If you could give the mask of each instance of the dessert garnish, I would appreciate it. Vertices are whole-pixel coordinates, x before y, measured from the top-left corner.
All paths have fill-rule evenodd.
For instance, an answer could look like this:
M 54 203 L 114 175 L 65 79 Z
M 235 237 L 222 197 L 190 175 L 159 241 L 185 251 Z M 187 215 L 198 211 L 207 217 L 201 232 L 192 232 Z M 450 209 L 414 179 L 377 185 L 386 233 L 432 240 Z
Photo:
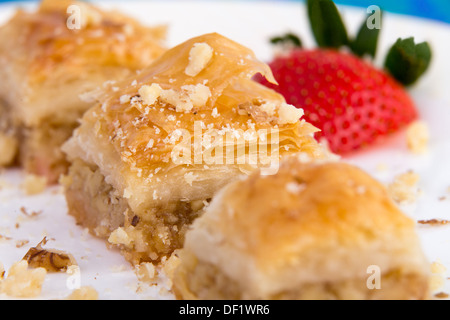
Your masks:
M 321 130 L 314 135 L 318 140 L 325 139 L 332 151 L 341 155 L 375 143 L 382 138 L 400 130 L 418 118 L 418 112 L 414 102 L 407 92 L 407 86 L 412 86 L 427 69 L 430 63 L 432 54 L 429 44 L 425 42 L 416 44 L 414 38 L 398 39 L 388 52 L 383 68 L 374 65 L 380 31 L 377 27 L 371 24 L 371 15 L 364 21 L 355 37 L 350 36 L 335 4 L 330 0 L 308 0 L 307 5 L 309 20 L 318 48 L 311 49 L 303 48 L 301 39 L 292 33 L 271 39 L 273 43 L 289 49 L 278 56 L 269 64 L 278 83 L 272 84 L 261 78 L 256 78 L 262 83 L 284 95 L 288 103 L 304 110 L 305 114 L 303 118 Z M 377 23 L 381 23 L 381 12 Z

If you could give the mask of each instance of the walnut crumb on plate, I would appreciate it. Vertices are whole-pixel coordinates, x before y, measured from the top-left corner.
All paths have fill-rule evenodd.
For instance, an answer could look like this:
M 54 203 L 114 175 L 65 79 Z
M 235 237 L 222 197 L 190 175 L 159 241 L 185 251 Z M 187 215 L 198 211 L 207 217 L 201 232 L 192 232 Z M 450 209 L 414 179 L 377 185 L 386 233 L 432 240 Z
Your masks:
M 98 293 L 95 288 L 94 288 L 90 286 L 84 286 L 74 290 L 66 299 L 69 300 L 98 300 Z
M 419 120 L 414 122 L 409 125 L 406 132 L 407 140 L 407 145 L 410 151 L 416 154 L 422 154 L 426 153 L 428 149 L 429 135 L 429 130 L 427 124 L 423 121 Z
M 23 258 L 28 263 L 29 267 L 34 268 L 44 268 L 48 272 L 53 272 L 66 271 L 69 266 L 77 265 L 77 263 L 73 256 L 63 251 L 51 249 L 45 249 L 41 247 L 48 242 L 46 237 L 35 247 L 30 248 L 29 250 Z
M 393 182 L 388 185 L 388 191 L 393 200 L 398 203 L 402 204 L 407 203 L 411 203 L 415 201 L 419 195 L 419 191 L 417 185 L 420 179 L 420 176 L 412 171 L 408 171 L 408 172 L 398 175 L 395 177 Z
M 44 191 L 47 185 L 47 179 L 44 177 L 39 176 L 32 174 L 27 174 L 22 185 L 22 187 L 26 195 L 33 195 L 41 193 Z
M 439 292 L 433 295 L 435 296 L 433 297 L 441 299 L 445 299 L 449 297 L 449 294 L 448 294 L 444 292 Z
M 11 297 L 24 298 L 30 298 L 39 296 L 47 273 L 44 268 L 29 269 L 27 261 L 23 260 L 14 264 L 9 270 L 6 278 L 0 282 L 0 293 L 3 293 Z

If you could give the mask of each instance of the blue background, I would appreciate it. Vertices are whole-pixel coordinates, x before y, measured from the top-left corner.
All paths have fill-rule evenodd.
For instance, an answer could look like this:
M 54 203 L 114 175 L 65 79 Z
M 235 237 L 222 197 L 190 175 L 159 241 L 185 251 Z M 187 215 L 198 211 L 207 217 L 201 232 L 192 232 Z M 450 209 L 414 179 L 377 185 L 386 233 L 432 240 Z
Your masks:
M 358 6 L 367 8 L 371 5 L 377 5 L 383 10 L 403 14 L 417 16 L 450 23 L 450 0 L 336 0 L 335 3 Z
M 362 7 L 366 8 L 372 5 L 378 5 L 382 10 L 403 14 L 422 17 L 440 21 L 450 23 L 450 0 L 334 0 L 338 4 L 342 4 Z M 14 2 L 10 1 L 0 0 L 0 3 L 5 2 Z M 301 0 L 289 0 L 292 1 L 303 1 Z

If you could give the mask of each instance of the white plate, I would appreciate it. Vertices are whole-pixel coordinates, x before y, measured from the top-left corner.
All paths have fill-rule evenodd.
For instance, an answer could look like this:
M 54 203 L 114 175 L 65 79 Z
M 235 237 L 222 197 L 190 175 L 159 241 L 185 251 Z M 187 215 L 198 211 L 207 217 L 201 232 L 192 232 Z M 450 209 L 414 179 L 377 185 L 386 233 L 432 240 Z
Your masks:
M 344 159 L 361 167 L 382 181 L 388 183 L 395 175 L 412 169 L 421 175 L 420 188 L 423 193 L 415 204 L 402 208 L 414 219 L 450 218 L 450 195 L 447 190 L 450 186 L 450 137 L 447 130 L 450 125 L 450 64 L 448 60 L 450 53 L 450 26 L 432 21 L 385 13 L 382 29 L 379 57 L 385 56 L 388 46 L 399 37 L 415 36 L 418 41 L 430 41 L 434 53 L 433 62 L 429 71 L 411 91 L 423 119 L 428 123 L 431 130 L 430 152 L 423 156 L 412 155 L 406 148 L 404 133 L 399 133 L 380 146 Z M 0 179 L 10 185 L 0 190 L 0 235 L 9 236 L 11 240 L 0 240 L 0 260 L 7 269 L 15 262 L 21 259 L 30 247 L 35 245 L 45 236 L 54 239 L 48 243 L 47 247 L 65 250 L 73 254 L 79 263 L 81 285 L 90 285 L 97 289 L 100 299 L 171 299 L 172 295 L 159 291 L 163 286 L 140 285 L 132 269 L 117 251 L 107 249 L 103 241 L 94 238 L 74 223 L 73 219 L 67 215 L 64 198 L 59 187 L 50 188 L 40 195 L 25 196 L 20 187 L 24 174 L 18 170 L 9 170 L 2 173 Z M 293 2 L 241 1 L 226 2 L 158 1 L 121 1 L 115 2 L 100 2 L 101 6 L 118 8 L 150 25 L 163 23 L 169 26 L 168 45 L 175 45 L 191 37 L 210 32 L 218 32 L 253 49 L 260 59 L 268 62 L 273 55 L 267 38 L 288 31 L 293 31 L 301 35 L 307 47 L 314 45 L 308 25 L 303 4 Z M 439 261 L 450 268 L 450 226 L 417 226 L 424 249 L 430 261 Z M 65 274 L 49 274 L 46 279 L 40 299 L 60 299 L 70 294 L 71 279 Z M 365 15 L 365 10 L 346 7 L 340 7 L 350 31 L 355 31 Z M 0 22 L 6 21 L 18 4 L 1 4 L 0 9 Z M 25 218 L 20 211 L 21 207 L 42 213 L 34 218 Z M 16 241 L 27 239 L 29 244 L 16 249 Z M 447 280 L 439 291 L 450 292 Z M 388 169 L 382 172 L 376 168 L 383 163 Z M 24 7 L 33 8 L 33 4 L 27 3 Z M 443 196 L 449 200 L 437 200 Z M 376 63 L 382 64 L 380 57 Z

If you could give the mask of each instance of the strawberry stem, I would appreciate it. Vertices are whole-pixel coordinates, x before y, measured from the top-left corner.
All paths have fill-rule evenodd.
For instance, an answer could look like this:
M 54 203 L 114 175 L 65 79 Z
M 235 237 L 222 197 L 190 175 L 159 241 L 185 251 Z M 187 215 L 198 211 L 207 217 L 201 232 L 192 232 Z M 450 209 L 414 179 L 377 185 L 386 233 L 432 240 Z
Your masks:
M 286 45 L 298 48 L 302 48 L 302 42 L 298 36 L 292 33 L 288 33 L 283 36 L 279 36 L 271 38 L 270 41 L 273 45 L 279 45 L 286 46 Z
M 307 6 L 310 24 L 314 36 L 319 47 L 330 48 L 338 48 L 349 43 L 347 31 L 336 6 L 332 0 L 307 0 Z
M 432 55 L 431 49 L 428 43 L 426 42 L 415 44 L 413 37 L 405 39 L 398 39 L 394 45 L 391 48 L 386 58 L 385 67 L 390 74 L 401 83 L 407 86 L 414 84 L 423 73 L 428 69 Z

